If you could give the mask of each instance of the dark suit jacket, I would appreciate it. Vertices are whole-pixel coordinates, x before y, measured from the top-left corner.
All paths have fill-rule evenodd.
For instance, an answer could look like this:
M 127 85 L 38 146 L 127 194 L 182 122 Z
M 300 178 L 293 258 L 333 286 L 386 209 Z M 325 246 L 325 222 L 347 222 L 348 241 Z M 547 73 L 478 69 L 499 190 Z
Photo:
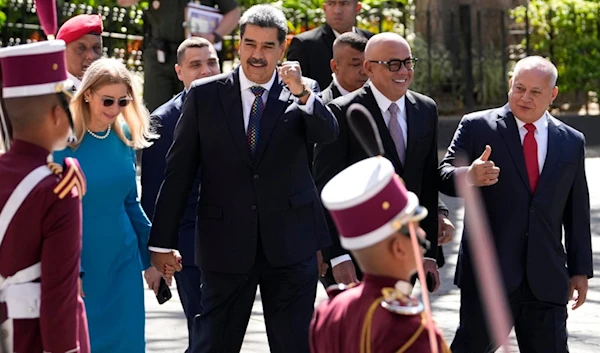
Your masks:
M 336 116 L 340 129 L 339 138 L 332 144 L 316 144 L 313 170 L 317 187 L 321 190 L 330 179 L 346 167 L 368 157 L 355 136 L 350 130 L 347 122 L 346 113 L 349 106 L 354 103 L 359 103 L 365 106 L 372 114 L 377 124 L 386 153 L 386 157 L 393 163 L 397 172 L 404 180 L 408 190 L 413 192 L 420 198 L 420 204 L 429 209 L 429 214 L 420 224 L 427 234 L 427 238 L 431 243 L 431 248 L 425 256 L 436 259 L 437 251 L 438 222 L 437 217 L 438 200 L 437 173 L 438 162 L 437 151 L 437 136 L 438 114 L 435 102 L 430 98 L 415 92 L 408 91 L 406 95 L 406 107 L 408 131 L 408 135 L 405 166 L 400 162 L 394 144 L 377 103 L 370 87 L 371 83 L 367 83 L 364 87 L 349 94 L 336 99 L 328 105 Z M 329 215 L 328 220 L 333 243 L 328 256 L 332 258 L 349 253 L 341 247 L 337 231 Z
M 327 88 L 322 91 L 321 96 L 322 99 L 324 104 L 328 104 L 329 103 L 333 100 L 341 96 L 341 93 L 336 85 L 332 81 Z
M 307 144 L 313 142 L 327 143 L 336 139 L 339 130 L 336 119 L 316 96 L 313 115 L 307 115 L 300 110 L 293 96 L 277 77 L 270 91 L 260 124 L 260 133 L 255 160 L 251 161 L 244 127 L 238 68 L 231 72 L 196 81 L 192 86 L 185 101 L 182 115 L 176 128 L 174 142 L 167 156 L 166 176 L 157 201 L 149 245 L 164 248 L 178 248 L 178 222 L 185 209 L 187 196 L 200 166 L 201 185 L 198 207 L 197 240 L 198 254 L 197 263 L 202 270 L 230 273 L 247 273 L 254 265 L 257 246 L 260 242 L 268 263 L 274 267 L 286 266 L 307 259 L 329 243 L 328 233 L 323 211 L 307 160 Z
M 290 44 L 287 55 L 287 59 L 291 61 L 299 61 L 303 75 L 316 80 L 320 87 L 327 87 L 332 81 L 332 72 L 330 66 L 330 61 L 333 56 L 333 44 L 336 38 L 332 29 L 328 24 L 324 24 L 316 28 L 298 35 L 294 36 Z M 357 28 L 357 32 L 368 38 L 374 35 L 371 32 Z
M 166 160 L 167 153 L 173 141 L 174 130 L 181 113 L 182 106 L 186 95 L 183 91 L 151 113 L 152 122 L 156 124 L 157 132 L 160 136 L 152 145 L 144 150 L 142 154 L 141 177 L 142 194 L 141 205 L 150 220 L 153 216 L 156 199 L 165 176 Z M 178 248 L 181 253 L 184 266 L 194 266 L 194 259 L 196 211 L 200 178 L 198 174 L 187 200 L 187 205 L 180 223 Z
M 507 106 L 501 108 L 473 113 L 463 117 L 440 168 L 442 192 L 455 197 L 454 177 L 459 165 L 457 156 L 464 156 L 466 166 L 479 157 L 488 144 L 492 149 L 491 159 L 500 169 L 499 181 L 495 185 L 479 188 L 494 241 L 507 293 L 514 291 L 526 275 L 533 293 L 538 300 L 556 303 L 563 305 L 568 302 L 569 278 L 574 275 L 592 276 L 592 262 L 589 197 L 584 167 L 584 155 L 585 143 L 583 134 L 553 118 L 549 118 L 547 155 L 535 193 L 531 193 L 517 122 Z M 468 225 L 466 221 L 456 271 L 455 283 L 460 287 L 474 284 L 473 265 L 469 245 Z M 564 226 L 566 251 L 561 243 Z

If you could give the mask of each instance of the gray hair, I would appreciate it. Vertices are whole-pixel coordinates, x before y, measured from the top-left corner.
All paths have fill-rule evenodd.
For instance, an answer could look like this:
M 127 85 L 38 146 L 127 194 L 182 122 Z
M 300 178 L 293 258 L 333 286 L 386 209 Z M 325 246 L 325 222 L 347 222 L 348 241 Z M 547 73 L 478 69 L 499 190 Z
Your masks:
M 259 4 L 251 7 L 244 12 L 239 21 L 240 31 L 240 37 L 243 38 L 246 26 L 247 24 L 258 26 L 262 28 L 276 28 L 278 33 L 277 38 L 280 44 L 285 42 L 288 31 L 287 20 L 283 12 L 271 5 L 263 4 Z
M 555 87 L 558 77 L 558 72 L 556 67 L 553 63 L 546 59 L 540 56 L 528 56 L 518 61 L 515 66 L 513 70 L 513 78 L 517 77 L 520 72 L 524 70 L 531 70 L 533 69 L 538 70 L 544 73 L 549 77 L 550 81 L 550 86 L 551 88 Z

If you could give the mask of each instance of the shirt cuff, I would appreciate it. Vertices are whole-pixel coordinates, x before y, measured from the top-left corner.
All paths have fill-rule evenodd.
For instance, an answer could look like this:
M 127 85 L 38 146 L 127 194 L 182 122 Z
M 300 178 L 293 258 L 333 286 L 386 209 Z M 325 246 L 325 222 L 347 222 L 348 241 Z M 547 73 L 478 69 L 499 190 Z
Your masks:
M 298 104 L 299 109 L 305 113 L 309 115 L 312 115 L 314 111 L 315 93 L 311 91 L 307 100 L 306 104 Z
M 148 249 L 149 251 L 157 253 L 169 253 L 173 250 L 171 249 L 169 249 L 156 247 L 149 246 Z
M 435 262 L 437 265 L 437 260 L 429 257 L 424 257 L 424 260 L 429 260 Z
M 332 259 L 330 261 L 332 268 L 340 264 L 341 263 L 348 261 L 351 261 L 351 258 L 349 254 L 345 254 L 340 256 L 339 256 Z

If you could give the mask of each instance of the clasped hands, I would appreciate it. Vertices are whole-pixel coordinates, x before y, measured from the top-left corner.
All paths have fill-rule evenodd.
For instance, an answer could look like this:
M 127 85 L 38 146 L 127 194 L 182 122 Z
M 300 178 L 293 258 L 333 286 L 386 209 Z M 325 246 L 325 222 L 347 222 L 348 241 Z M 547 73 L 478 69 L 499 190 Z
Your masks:
M 178 250 L 171 250 L 170 252 L 164 253 L 155 252 L 151 252 L 151 264 L 161 273 L 162 277 L 166 280 L 170 282 L 175 272 L 178 272 L 182 270 L 182 258 Z

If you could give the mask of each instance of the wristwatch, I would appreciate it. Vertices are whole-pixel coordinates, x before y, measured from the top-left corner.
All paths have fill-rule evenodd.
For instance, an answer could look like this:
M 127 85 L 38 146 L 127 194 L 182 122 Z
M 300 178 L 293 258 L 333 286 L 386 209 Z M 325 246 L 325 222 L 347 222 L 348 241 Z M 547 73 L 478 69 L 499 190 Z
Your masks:
M 212 33 L 214 37 L 214 42 L 213 44 L 221 43 L 220 42 L 224 39 L 215 31 L 212 32 Z
M 305 84 L 303 84 L 303 90 L 302 92 L 298 94 L 294 94 L 292 93 L 295 97 L 300 98 L 301 98 L 309 94 L 309 90 L 307 88 Z

